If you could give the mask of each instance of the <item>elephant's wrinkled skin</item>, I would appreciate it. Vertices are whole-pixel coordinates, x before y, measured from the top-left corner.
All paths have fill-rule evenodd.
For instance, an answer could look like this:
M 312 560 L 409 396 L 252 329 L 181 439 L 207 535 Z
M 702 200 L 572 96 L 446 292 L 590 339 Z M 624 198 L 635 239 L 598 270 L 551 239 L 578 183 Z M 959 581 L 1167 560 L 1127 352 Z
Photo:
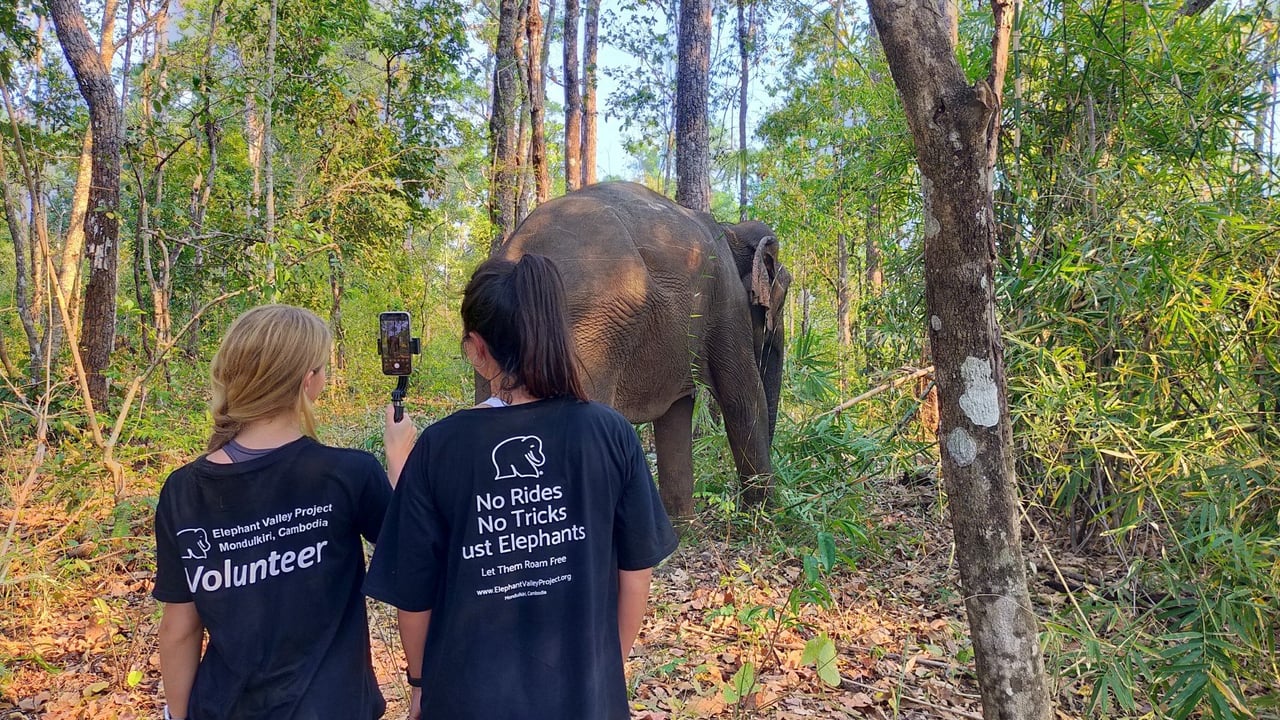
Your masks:
M 769 454 L 780 390 L 784 343 L 782 309 L 791 276 L 778 260 L 778 241 L 762 222 L 721 225 L 708 214 L 691 211 L 638 184 L 617 182 L 591 186 L 538 206 L 496 252 L 512 260 L 527 252 L 548 256 L 558 264 L 566 283 L 573 332 L 589 396 L 614 406 L 632 422 L 654 422 L 661 496 L 672 518 L 686 519 L 693 515 L 691 433 L 695 377 L 710 388 L 721 408 L 728 438 L 748 502 L 762 503 L 771 491 L 772 468 Z

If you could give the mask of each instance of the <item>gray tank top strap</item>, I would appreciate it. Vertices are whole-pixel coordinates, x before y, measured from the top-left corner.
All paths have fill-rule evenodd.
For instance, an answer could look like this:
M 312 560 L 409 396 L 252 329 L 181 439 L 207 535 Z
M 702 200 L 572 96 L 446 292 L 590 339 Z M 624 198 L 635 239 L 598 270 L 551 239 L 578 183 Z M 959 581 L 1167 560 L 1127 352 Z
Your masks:
M 279 448 L 253 449 L 247 448 L 238 443 L 235 439 L 231 439 L 222 449 L 233 463 L 243 462 L 265 456 Z
M 491 396 L 482 402 L 481 404 L 494 408 L 505 407 L 509 405 L 497 396 Z

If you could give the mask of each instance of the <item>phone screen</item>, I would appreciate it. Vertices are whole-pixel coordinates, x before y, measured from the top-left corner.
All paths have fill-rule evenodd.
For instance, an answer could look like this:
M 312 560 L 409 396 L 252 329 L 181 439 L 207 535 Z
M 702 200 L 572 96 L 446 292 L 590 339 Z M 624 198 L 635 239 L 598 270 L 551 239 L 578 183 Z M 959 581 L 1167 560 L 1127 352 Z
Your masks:
M 383 375 L 406 376 L 411 373 L 412 354 L 411 349 L 411 324 L 409 312 L 384 312 L 379 315 L 379 334 Z

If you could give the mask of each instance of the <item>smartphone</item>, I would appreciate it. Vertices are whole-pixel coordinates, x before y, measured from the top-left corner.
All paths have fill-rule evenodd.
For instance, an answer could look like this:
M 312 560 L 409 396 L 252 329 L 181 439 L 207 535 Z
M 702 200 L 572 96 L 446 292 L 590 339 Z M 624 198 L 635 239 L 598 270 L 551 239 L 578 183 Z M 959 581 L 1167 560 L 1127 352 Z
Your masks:
M 383 374 L 391 376 L 407 376 L 411 374 L 412 363 L 411 319 L 409 312 L 397 311 L 379 313 L 379 350 L 381 358 Z

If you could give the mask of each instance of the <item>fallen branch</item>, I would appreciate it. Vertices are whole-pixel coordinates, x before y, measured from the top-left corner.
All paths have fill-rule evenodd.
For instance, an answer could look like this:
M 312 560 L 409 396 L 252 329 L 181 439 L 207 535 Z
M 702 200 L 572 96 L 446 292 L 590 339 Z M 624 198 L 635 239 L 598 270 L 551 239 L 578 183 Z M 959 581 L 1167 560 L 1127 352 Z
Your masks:
M 979 714 L 966 711 L 957 708 L 939 705 L 910 695 L 905 694 L 899 691 L 895 693 L 899 699 L 917 705 L 971 720 L 984 720 L 984 716 Z M 884 688 L 876 687 L 855 681 L 842 678 L 840 684 L 843 689 L 852 690 L 860 690 L 878 692 L 887 692 Z
M 889 382 L 871 389 L 839 405 L 823 414 L 837 414 L 857 404 L 887 391 L 898 387 L 913 380 L 932 374 L 935 367 L 931 365 L 924 368 L 916 370 L 907 375 L 899 377 Z

